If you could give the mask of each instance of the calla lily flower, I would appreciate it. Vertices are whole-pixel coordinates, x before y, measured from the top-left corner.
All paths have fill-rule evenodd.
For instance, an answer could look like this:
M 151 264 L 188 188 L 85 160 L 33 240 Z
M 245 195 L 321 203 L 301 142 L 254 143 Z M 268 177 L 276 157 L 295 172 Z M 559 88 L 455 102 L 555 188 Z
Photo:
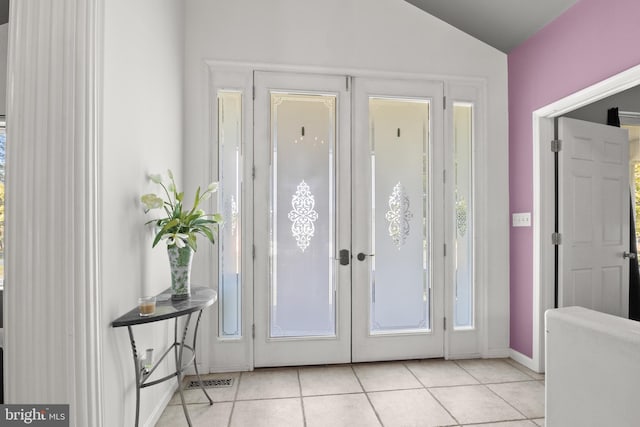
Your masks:
M 197 234 L 202 235 L 213 244 L 214 240 L 213 228 L 223 222 L 220 214 L 207 214 L 203 209 L 198 208 L 201 202 L 208 199 L 213 192 L 218 190 L 218 182 L 210 183 L 204 192 L 200 193 L 200 187 L 196 192 L 193 208 L 183 207 L 184 193 L 177 190 L 172 171 L 167 170 L 168 181 L 161 174 L 150 174 L 149 179 L 162 187 L 166 199 L 152 193 L 144 195 L 140 198 L 146 213 L 153 209 L 163 209 L 167 216 L 150 220 L 147 224 L 153 223 L 158 231 L 152 244 L 153 248 L 163 239 L 169 247 L 175 246 L 179 248 L 190 247 L 194 252 L 197 248 Z
M 141 201 L 144 206 L 145 213 L 149 211 L 149 210 L 161 208 L 164 205 L 164 201 L 155 194 L 151 193 L 152 194 L 146 194 L 141 197 Z
M 164 239 L 165 237 L 167 241 L 167 245 L 170 246 L 174 245 L 178 247 L 178 248 L 182 248 L 186 246 L 186 241 L 188 237 L 188 235 L 181 233 L 176 233 L 171 235 L 166 235 L 162 238 Z
M 157 184 L 161 184 L 162 182 L 162 176 L 159 174 L 150 174 L 149 177 L 151 181 Z

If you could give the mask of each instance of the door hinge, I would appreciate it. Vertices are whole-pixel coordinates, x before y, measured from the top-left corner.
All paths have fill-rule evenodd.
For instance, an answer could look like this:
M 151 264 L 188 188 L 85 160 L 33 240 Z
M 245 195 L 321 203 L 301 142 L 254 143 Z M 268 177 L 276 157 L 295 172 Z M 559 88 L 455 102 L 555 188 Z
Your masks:
M 255 339 L 255 324 L 252 324 L 252 339 Z
M 253 85 L 252 88 L 252 99 L 255 100 L 256 96 L 256 92 L 255 85 Z
M 551 151 L 554 153 L 560 152 L 562 148 L 562 141 L 559 139 L 555 139 L 551 141 Z
M 557 233 L 553 232 L 551 238 L 552 236 L 552 244 L 555 245 L 561 245 L 562 241 L 562 237 L 561 233 Z
M 444 329 L 446 332 L 447 326 L 446 317 L 443 318 L 443 323 Z
M 446 183 L 446 170 L 443 170 L 443 183 Z
M 255 261 L 256 255 L 256 248 L 254 244 L 252 247 L 252 257 Z
M 444 255 L 446 258 L 447 254 L 447 246 L 445 242 L 444 247 Z
M 447 97 L 445 96 L 443 96 L 443 109 L 446 110 L 447 106 Z
M 252 166 L 252 179 L 256 180 L 255 179 L 256 174 L 256 170 L 255 166 Z

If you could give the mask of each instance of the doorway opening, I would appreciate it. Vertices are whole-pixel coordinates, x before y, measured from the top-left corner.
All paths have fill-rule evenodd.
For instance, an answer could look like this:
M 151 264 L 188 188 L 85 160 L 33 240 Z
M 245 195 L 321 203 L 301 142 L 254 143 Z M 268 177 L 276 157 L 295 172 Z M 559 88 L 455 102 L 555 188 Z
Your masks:
M 534 188 L 534 199 L 533 242 L 534 246 L 533 261 L 533 356 L 527 366 L 539 372 L 544 372 L 544 311 L 554 307 L 554 285 L 555 263 L 551 237 L 554 232 L 554 169 L 553 156 L 549 146 L 554 137 L 554 118 L 631 88 L 640 85 L 640 65 L 612 77 L 541 108 L 533 112 L 534 174 L 533 180 Z

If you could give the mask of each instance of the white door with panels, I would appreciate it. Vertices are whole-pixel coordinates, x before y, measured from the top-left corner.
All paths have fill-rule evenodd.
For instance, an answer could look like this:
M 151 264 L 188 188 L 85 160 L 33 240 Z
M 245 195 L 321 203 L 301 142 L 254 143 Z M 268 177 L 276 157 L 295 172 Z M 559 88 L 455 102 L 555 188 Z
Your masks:
M 559 137 L 562 142 L 559 158 L 560 178 L 559 193 L 560 225 L 561 239 L 559 264 L 559 307 L 576 305 L 628 318 L 629 281 L 629 264 L 628 260 L 630 208 L 629 177 L 629 145 L 627 131 L 620 128 L 565 118 L 559 118 Z
M 444 193 L 443 83 L 432 81 L 352 78 L 346 76 L 264 72 L 255 72 L 253 217 L 254 221 L 254 366 L 305 365 L 364 361 L 440 357 L 444 356 L 445 236 L 447 212 Z

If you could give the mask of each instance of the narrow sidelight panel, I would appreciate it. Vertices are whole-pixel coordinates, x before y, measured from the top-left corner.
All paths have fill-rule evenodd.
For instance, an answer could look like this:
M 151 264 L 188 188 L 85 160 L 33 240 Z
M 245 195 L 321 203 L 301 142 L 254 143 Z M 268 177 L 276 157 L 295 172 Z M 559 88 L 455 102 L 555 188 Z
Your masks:
M 223 338 L 233 338 L 242 336 L 242 321 L 241 232 L 242 228 L 241 219 L 241 207 L 242 123 L 242 93 L 237 91 L 218 91 L 218 122 L 219 176 L 218 207 L 224 218 L 224 224 L 220 227 L 218 240 L 219 248 L 219 336 Z
M 455 229 L 455 277 L 454 329 L 474 329 L 474 267 L 473 238 L 474 232 L 473 207 L 473 105 L 469 103 L 461 103 L 455 102 L 453 109 L 454 152 L 455 206 L 453 222 Z

